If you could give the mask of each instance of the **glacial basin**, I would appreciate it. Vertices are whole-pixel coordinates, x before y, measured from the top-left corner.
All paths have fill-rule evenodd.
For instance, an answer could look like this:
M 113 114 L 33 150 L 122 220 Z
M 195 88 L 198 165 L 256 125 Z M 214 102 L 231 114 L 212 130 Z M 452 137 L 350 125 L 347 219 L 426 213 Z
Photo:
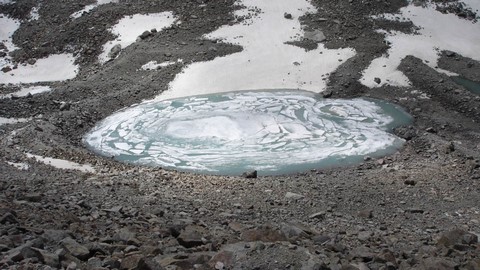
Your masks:
M 365 98 L 347 99 L 323 99 L 318 94 L 296 90 L 278 90 L 274 91 L 247 91 L 223 93 L 147 102 L 122 110 L 105 119 L 92 129 L 84 138 L 86 145 L 95 152 L 124 162 L 206 174 L 237 175 L 250 170 L 257 170 L 260 175 L 288 174 L 310 170 L 362 162 L 365 156 L 376 157 L 392 154 L 402 146 L 405 141 L 389 132 L 395 127 L 407 124 L 411 121 L 411 117 L 399 107 L 383 101 Z

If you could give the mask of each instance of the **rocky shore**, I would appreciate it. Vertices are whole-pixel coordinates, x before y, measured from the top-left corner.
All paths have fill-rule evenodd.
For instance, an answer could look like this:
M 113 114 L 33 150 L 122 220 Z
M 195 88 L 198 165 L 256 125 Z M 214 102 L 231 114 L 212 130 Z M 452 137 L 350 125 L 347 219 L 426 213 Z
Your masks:
M 410 88 L 386 86 L 370 89 L 359 83 L 361 72 L 375 58 L 385 53 L 388 48 L 383 35 L 374 30 L 380 24 L 385 29 L 413 32 L 412 25 L 406 22 L 385 21 L 375 22 L 368 18 L 372 15 L 396 12 L 408 3 L 401 1 L 316 0 L 312 2 L 320 12 L 304 16 L 301 21 L 307 29 L 320 29 L 325 37 L 321 42 L 329 48 L 353 47 L 358 54 L 344 63 L 329 77 L 327 97 L 344 98 L 363 96 L 381 99 L 400 105 L 414 117 L 412 125 L 395 129 L 394 133 L 407 141 L 397 154 L 378 159 L 366 157 L 363 163 L 290 175 L 253 178 L 200 175 L 119 163 L 110 158 L 97 156 L 83 146 L 82 137 L 98 121 L 123 108 L 158 95 L 181 70 L 184 64 L 171 65 L 150 73 L 139 67 L 151 60 L 162 62 L 183 59 L 183 63 L 203 61 L 240 51 L 240 47 L 201 38 L 222 25 L 238 22 L 231 13 L 238 8 L 233 1 L 121 1 L 100 6 L 75 20 L 69 17 L 91 1 L 44 1 L 41 5 L 38 20 L 23 23 L 12 39 L 21 49 L 14 52 L 13 59 L 20 64 L 53 53 L 74 53 L 80 66 L 79 76 L 69 81 L 45 83 L 55 90 L 45 94 L 0 99 L 0 117 L 30 119 L 26 122 L 0 125 L 0 269 L 374 269 L 480 269 L 480 100 L 479 96 L 454 83 L 450 77 L 431 68 L 417 57 L 406 57 L 399 68 L 413 84 Z M 123 15 L 172 11 L 182 22 L 163 31 L 151 31 L 133 45 L 124 49 L 118 58 L 103 65 L 96 62 L 103 43 L 113 38 L 107 30 Z M 452 52 L 443 51 L 438 66 L 472 80 L 480 79 L 480 62 Z M 0 13 L 25 21 L 38 1 L 18 0 L 13 3 L 0 5 Z M 66 160 L 80 164 L 89 164 L 96 170 L 90 172 L 60 169 L 28 157 L 25 153 Z M 444 10 L 475 21 L 475 14 L 459 7 Z M 2 84 L 0 94 L 13 93 L 19 86 Z M 319 42 L 306 39 L 296 44 L 307 49 Z

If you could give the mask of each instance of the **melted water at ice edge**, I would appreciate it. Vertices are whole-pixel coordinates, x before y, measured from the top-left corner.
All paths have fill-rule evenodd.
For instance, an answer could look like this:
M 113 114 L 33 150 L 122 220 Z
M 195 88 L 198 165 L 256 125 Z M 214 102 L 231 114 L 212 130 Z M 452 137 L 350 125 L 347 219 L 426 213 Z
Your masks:
M 104 120 L 85 136 L 85 143 L 94 151 L 105 156 L 114 156 L 117 160 L 134 163 L 209 174 L 236 175 L 248 170 L 255 169 L 262 175 L 288 174 L 316 168 L 321 168 L 361 162 L 364 156 L 380 156 L 392 153 L 403 145 L 403 140 L 388 132 L 391 128 L 409 123 L 410 118 L 404 111 L 393 105 L 382 101 L 367 99 L 338 100 L 334 99 L 322 99 L 310 92 L 282 90 L 284 91 L 262 91 L 234 92 L 144 103 L 121 111 Z

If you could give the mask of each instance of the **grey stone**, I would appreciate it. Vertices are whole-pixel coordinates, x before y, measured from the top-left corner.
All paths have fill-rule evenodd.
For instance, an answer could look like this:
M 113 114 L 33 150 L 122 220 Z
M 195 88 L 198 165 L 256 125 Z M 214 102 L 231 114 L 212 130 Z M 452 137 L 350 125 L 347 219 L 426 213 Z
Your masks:
M 73 256 L 81 260 L 87 260 L 90 256 L 90 251 L 84 246 L 80 244 L 71 238 L 70 237 L 63 239 L 61 242 L 61 244 L 65 250 Z
M 143 40 L 153 35 L 152 34 L 151 32 L 147 30 L 148 31 L 144 31 L 139 37 Z
M 291 192 L 287 192 L 285 195 L 285 198 L 290 199 L 297 200 L 302 199 L 306 196 L 303 195 Z
M 257 171 L 255 170 L 251 170 L 253 171 L 244 172 L 242 175 L 242 177 L 247 178 L 257 178 Z
M 304 38 L 310 40 L 317 42 L 322 42 L 326 40 L 326 36 L 324 34 L 321 30 L 315 29 L 317 30 L 310 31 L 306 31 L 304 35 Z
M 111 59 L 116 58 L 121 51 L 122 48 L 120 44 L 117 44 L 113 46 L 108 54 L 108 57 Z

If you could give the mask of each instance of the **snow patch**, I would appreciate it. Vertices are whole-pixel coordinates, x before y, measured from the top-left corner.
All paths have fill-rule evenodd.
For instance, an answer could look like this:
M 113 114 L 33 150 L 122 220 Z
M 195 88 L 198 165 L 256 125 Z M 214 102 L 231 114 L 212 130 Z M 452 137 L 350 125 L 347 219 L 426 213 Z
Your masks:
M 122 49 L 134 43 L 137 39 L 144 31 L 153 29 L 154 27 L 158 31 L 171 26 L 176 20 L 172 12 L 163 12 L 162 13 L 144 14 L 136 14 L 131 16 L 127 16 L 123 18 L 114 26 L 109 30 L 118 37 L 114 40 L 110 41 L 103 46 L 103 51 L 99 58 L 100 63 L 105 63 L 112 58 L 108 56 L 114 46 L 120 45 Z
M 3 42 L 6 47 L 8 51 L 12 51 L 16 49 L 18 48 L 13 44 L 12 37 L 12 36 L 16 30 L 20 27 L 20 22 L 19 20 L 10 18 L 4 15 L 0 15 L 0 26 L 1 24 L 0 31 L 0 42 Z
M 140 68 L 143 70 L 154 70 L 172 65 L 174 65 L 178 63 L 182 63 L 184 61 L 181 59 L 176 60 L 178 61 L 170 61 L 159 63 L 156 61 L 151 61 L 145 64 Z
M 86 164 L 87 165 L 84 165 L 69 161 L 65 160 L 52 158 L 48 157 L 44 157 L 27 153 L 26 154 L 27 158 L 32 158 L 37 160 L 38 161 L 51 166 L 61 169 L 74 170 L 78 170 L 87 173 L 94 173 L 96 172 L 94 168 L 90 165 Z
M 5 84 L 10 83 L 14 84 L 23 83 L 30 83 L 54 81 L 61 81 L 75 78 L 78 71 L 78 66 L 74 64 L 75 60 L 74 56 L 71 54 L 55 54 L 42 59 L 38 59 L 34 65 L 18 65 L 18 67 L 6 73 L 0 71 L 0 84 Z
M 309 12 L 316 12 L 315 8 L 306 0 L 293 1 L 289 0 L 240 0 L 239 4 L 246 7 L 235 12 L 235 15 L 240 17 L 248 14 L 250 10 L 260 9 L 261 12 L 253 14 L 251 18 L 247 17 L 240 23 L 232 25 L 226 25 L 207 35 L 206 38 L 213 39 L 221 39 L 225 42 L 243 46 L 242 52 L 220 57 L 208 62 L 194 63 L 190 65 L 170 83 L 169 90 L 164 92 L 158 99 L 167 99 L 188 96 L 195 94 L 207 94 L 241 90 L 264 89 L 301 89 L 316 92 L 322 92 L 326 87 L 325 76 L 339 67 L 342 63 L 355 55 L 355 51 L 351 48 L 346 49 L 330 50 L 325 48 L 323 44 L 319 44 L 317 49 L 309 51 L 286 43 L 301 40 L 304 34 L 299 18 Z M 292 19 L 285 19 L 284 13 L 292 14 Z
M 85 13 L 87 13 L 92 10 L 101 5 L 103 5 L 111 3 L 118 3 L 118 0 L 99 0 L 94 4 L 88 5 L 83 8 L 83 9 L 76 12 L 69 16 L 73 19 L 76 19 L 81 17 Z
M 34 7 L 30 12 L 29 16 L 29 20 L 31 21 L 38 20 L 40 18 L 39 11 L 38 13 L 39 8 L 38 7 Z
M 7 162 L 7 164 L 8 164 L 18 169 L 18 170 L 22 170 L 25 171 L 29 169 L 30 168 L 29 164 L 25 163 L 19 163 L 11 162 Z
M 31 119 L 21 118 L 8 118 L 0 117 L 0 126 L 7 124 L 12 124 L 26 122 L 30 120 Z
M 30 95 L 34 95 L 42 93 L 49 92 L 52 90 L 50 86 L 31 86 L 29 87 L 24 87 L 19 90 L 19 91 L 12 93 L 4 95 L 0 95 L 0 99 L 9 98 L 13 97 L 11 96 L 20 97 L 24 97 Z
M 415 26 L 419 27 L 418 33 L 412 34 L 406 34 L 401 32 L 395 31 L 390 32 L 380 31 L 386 35 L 385 40 L 391 44 L 390 48 L 386 54 L 381 57 L 374 59 L 367 69 L 364 72 L 360 82 L 367 87 L 379 87 L 386 84 L 394 86 L 410 86 L 410 81 L 398 68 L 401 62 L 406 56 L 411 55 L 423 60 L 427 65 L 449 75 L 453 75 L 453 73 L 437 68 L 440 50 L 448 50 L 456 52 L 464 56 L 480 61 L 480 24 L 457 17 L 455 14 L 444 14 L 436 10 L 436 4 L 430 3 L 424 7 L 412 4 L 401 9 L 399 14 L 386 14 L 377 17 L 393 20 L 397 17 L 402 21 L 408 20 L 412 22 Z M 480 5 L 480 1 L 475 0 L 473 1 L 467 1 L 471 6 Z M 373 79 L 380 78 L 382 82 L 376 83 Z

